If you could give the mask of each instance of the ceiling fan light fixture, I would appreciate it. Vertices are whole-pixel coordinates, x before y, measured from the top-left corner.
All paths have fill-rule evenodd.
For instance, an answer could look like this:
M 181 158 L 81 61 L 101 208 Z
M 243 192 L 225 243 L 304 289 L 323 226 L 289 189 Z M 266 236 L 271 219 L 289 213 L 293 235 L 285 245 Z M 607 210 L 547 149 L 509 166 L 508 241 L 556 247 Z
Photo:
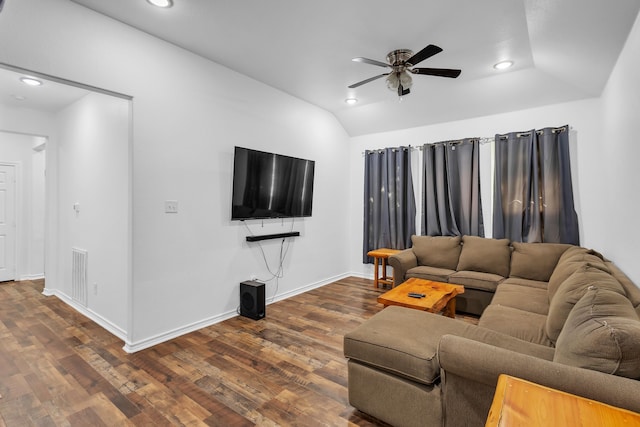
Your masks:
M 499 70 L 504 70 L 509 68 L 513 66 L 514 64 L 514 62 L 509 60 L 505 60 L 497 63 L 493 66 L 494 69 Z
M 408 89 L 411 88 L 412 84 L 412 79 L 410 75 L 406 72 L 402 72 L 400 75 L 399 80 L 400 83 L 404 89 Z
M 154 6 L 164 8 L 169 8 L 173 6 L 173 0 L 147 0 L 148 3 Z
M 393 91 L 397 90 L 400 84 L 400 80 L 398 74 L 399 73 L 393 72 L 387 76 L 386 80 L 388 89 Z

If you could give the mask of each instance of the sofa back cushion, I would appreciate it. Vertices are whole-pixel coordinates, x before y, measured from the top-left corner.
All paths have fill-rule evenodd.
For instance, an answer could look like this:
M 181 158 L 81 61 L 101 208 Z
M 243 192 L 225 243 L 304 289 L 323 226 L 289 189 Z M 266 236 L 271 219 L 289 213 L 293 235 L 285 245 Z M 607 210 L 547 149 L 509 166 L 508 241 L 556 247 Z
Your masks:
M 413 244 L 412 249 L 417 259 L 419 265 L 455 270 L 457 265 L 461 250 L 461 236 L 419 236 L 415 235 L 411 237 Z
M 510 276 L 539 281 L 548 282 L 561 256 L 566 250 L 572 246 L 568 244 L 548 243 L 528 243 L 512 242 L 513 250 L 511 255 Z
M 609 271 L 602 258 L 597 252 L 578 246 L 572 246 L 565 251 L 560 257 L 557 264 L 550 277 L 548 287 L 550 301 L 561 284 L 575 272 L 585 264 L 587 263 L 608 273 Z
M 557 340 L 554 361 L 568 365 L 590 369 L 635 379 L 640 379 L 640 321 L 629 300 L 624 296 L 616 292 L 592 286 L 588 288 L 583 297 L 579 300 L 571 311 L 564 327 Z
M 625 296 L 624 290 L 619 282 L 608 273 L 601 270 L 588 264 L 584 264 L 566 280 L 560 286 L 550 302 L 548 315 L 546 321 L 545 330 L 549 338 L 552 342 L 556 342 L 561 331 L 570 313 L 574 306 L 583 296 L 590 286 L 596 286 L 602 289 L 607 289 Z
M 463 244 L 457 267 L 458 272 L 468 270 L 496 274 L 503 277 L 508 277 L 509 275 L 511 252 L 510 241 L 507 239 L 493 239 L 467 235 L 462 238 Z
M 610 271 L 611 275 L 620 282 L 624 289 L 627 297 L 635 309 L 640 318 L 640 287 L 636 286 L 626 274 L 620 270 L 620 268 L 613 263 L 605 260 L 605 264 Z

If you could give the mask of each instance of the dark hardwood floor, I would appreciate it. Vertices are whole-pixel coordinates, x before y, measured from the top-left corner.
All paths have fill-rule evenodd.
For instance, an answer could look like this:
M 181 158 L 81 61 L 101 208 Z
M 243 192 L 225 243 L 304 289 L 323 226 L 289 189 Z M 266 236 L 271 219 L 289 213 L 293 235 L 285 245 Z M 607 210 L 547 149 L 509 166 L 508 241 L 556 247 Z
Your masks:
M 43 282 L 0 283 L 0 425 L 12 426 L 207 425 L 215 426 L 288 425 L 313 426 L 371 426 L 380 424 L 349 406 L 347 396 L 346 362 L 342 353 L 342 336 L 382 308 L 375 302 L 378 294 L 370 280 L 349 278 L 268 306 L 266 318 L 259 321 L 237 317 L 134 354 L 127 354 L 122 350 L 123 342 L 54 297 L 42 296 Z
M 256 321 L 239 316 L 134 354 L 127 354 L 121 349 L 124 343 L 56 298 L 42 296 L 43 281 L 0 283 L 0 426 L 173 426 L 177 425 L 246 426 L 379 426 L 384 424 L 354 409 L 348 404 L 346 365 L 342 350 L 343 335 L 383 308 L 375 300 L 383 290 L 374 289 L 371 280 L 347 278 L 318 289 L 269 305 L 266 318 Z

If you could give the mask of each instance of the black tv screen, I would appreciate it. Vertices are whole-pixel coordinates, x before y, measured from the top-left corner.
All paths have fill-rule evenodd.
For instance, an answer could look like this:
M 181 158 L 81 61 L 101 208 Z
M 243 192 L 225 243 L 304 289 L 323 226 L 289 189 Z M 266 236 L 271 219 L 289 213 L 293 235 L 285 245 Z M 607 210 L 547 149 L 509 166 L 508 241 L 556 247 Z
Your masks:
M 232 220 L 296 217 L 310 217 L 312 212 L 313 186 L 315 161 L 238 147 L 235 147 L 233 177 L 232 204 Z

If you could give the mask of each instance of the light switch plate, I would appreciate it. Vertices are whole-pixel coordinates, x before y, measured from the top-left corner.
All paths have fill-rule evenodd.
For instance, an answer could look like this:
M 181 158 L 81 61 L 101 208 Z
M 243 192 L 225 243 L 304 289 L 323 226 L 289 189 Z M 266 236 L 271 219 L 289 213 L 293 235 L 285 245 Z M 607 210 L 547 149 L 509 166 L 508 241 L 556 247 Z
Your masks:
M 169 200 L 165 201 L 165 213 L 178 213 L 178 201 L 172 200 Z

